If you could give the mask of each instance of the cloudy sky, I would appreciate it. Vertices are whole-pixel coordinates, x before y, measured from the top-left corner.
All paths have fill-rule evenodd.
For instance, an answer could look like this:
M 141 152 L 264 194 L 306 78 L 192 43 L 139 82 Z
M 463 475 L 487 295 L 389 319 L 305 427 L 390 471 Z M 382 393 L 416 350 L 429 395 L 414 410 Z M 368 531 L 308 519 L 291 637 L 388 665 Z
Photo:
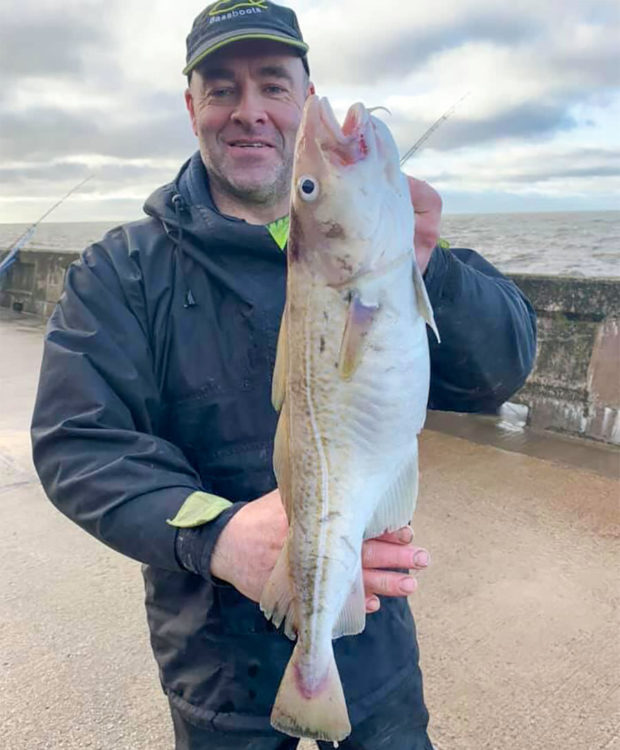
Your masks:
M 493 0 L 443 0 L 434 4 L 394 0 L 291 0 L 311 49 L 310 64 L 318 93 L 329 97 L 340 115 L 354 101 L 389 107 L 391 116 L 384 115 L 404 153 L 436 119 L 469 91 L 469 95 L 408 163 L 406 171 L 431 183 L 442 193 L 445 213 L 550 210 L 620 209 L 620 3 L 616 0 L 520 0 L 504 4 Z M 32 222 L 75 184 L 91 173 L 95 177 L 52 215 L 55 221 L 123 220 L 140 217 L 143 200 L 156 187 L 170 180 L 195 146 L 183 102 L 185 37 L 203 2 L 189 0 L 4 0 L 0 36 L 0 222 Z

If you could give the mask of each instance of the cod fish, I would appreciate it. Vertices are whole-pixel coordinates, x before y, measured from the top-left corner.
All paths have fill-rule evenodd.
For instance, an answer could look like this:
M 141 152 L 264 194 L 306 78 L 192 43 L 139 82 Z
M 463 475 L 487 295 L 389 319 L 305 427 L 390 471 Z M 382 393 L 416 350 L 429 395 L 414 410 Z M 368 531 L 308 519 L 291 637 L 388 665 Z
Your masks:
M 414 219 L 406 177 L 400 171 L 398 150 L 388 127 L 359 103 L 351 106 L 341 129 L 327 100 L 313 95 L 306 102 L 295 148 L 287 262 L 288 266 L 286 302 L 280 330 L 272 390 L 273 406 L 280 412 L 274 447 L 274 468 L 289 523 L 288 538 L 261 596 L 261 610 L 297 642 L 280 684 L 271 717 L 273 727 L 290 735 L 339 742 L 352 731 L 331 639 L 360 633 L 365 627 L 365 599 L 361 562 L 362 541 L 407 524 L 413 516 L 418 486 L 418 436 L 425 419 L 429 385 L 429 358 L 426 323 L 434 327 L 433 314 L 413 251 Z

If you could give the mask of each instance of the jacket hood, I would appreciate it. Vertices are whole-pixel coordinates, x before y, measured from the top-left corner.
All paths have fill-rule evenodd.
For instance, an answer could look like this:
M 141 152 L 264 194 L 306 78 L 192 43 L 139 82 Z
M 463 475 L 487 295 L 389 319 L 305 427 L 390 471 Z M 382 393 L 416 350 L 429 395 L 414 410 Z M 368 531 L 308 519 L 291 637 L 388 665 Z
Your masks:
M 232 288 L 239 285 L 234 276 L 226 271 L 239 263 L 243 256 L 254 263 L 261 258 L 276 258 L 282 263 L 282 253 L 266 227 L 249 223 L 241 219 L 221 214 L 217 209 L 210 194 L 208 174 L 199 152 L 196 152 L 182 167 L 173 181 L 155 190 L 144 204 L 144 210 L 147 215 L 159 220 L 174 246 L 186 291 L 186 308 L 196 305 L 196 297 L 190 286 L 192 279 L 191 261 L 207 269 L 211 275 L 221 276 L 223 272 L 227 276 L 226 285 Z
M 274 242 L 265 226 L 250 224 L 244 220 L 220 213 L 213 202 L 210 191 L 208 174 L 198 150 L 189 160 L 184 163 L 173 181 L 155 190 L 145 203 L 143 209 L 146 214 L 162 221 L 169 235 L 194 235 L 198 242 L 203 243 L 207 240 L 229 251 L 236 247 L 268 243 L 272 250 Z
M 200 207 L 203 214 L 212 215 L 213 219 L 224 218 L 217 210 L 210 195 L 208 175 L 198 151 L 183 164 L 173 181 L 155 190 L 146 201 L 143 207 L 144 212 L 148 215 L 159 219 L 172 227 L 177 227 L 179 222 L 178 210 L 177 206 L 182 205 L 182 210 L 191 206 Z M 185 220 L 183 229 L 187 229 L 187 221 Z M 231 217 L 231 221 L 239 221 Z

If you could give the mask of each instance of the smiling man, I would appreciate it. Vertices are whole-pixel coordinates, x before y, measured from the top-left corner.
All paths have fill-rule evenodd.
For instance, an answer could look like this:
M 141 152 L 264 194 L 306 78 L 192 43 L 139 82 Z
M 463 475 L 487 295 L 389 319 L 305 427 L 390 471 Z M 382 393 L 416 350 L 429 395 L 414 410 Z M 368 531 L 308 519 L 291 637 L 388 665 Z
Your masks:
M 264 618 L 256 604 L 283 545 L 288 526 L 271 466 L 276 418 L 270 399 L 276 340 L 285 297 L 287 218 L 295 138 L 306 96 L 313 92 L 304 42 L 294 12 L 264 0 L 212 4 L 197 17 L 187 41 L 185 101 L 199 147 L 173 181 L 156 191 L 145 204 L 146 219 L 116 228 L 87 250 L 67 273 L 64 293 L 49 322 L 32 429 L 34 461 L 48 496 L 63 513 L 110 547 L 143 563 L 151 642 L 171 708 L 177 750 L 232 748 L 293 749 L 298 742 L 271 729 L 268 717 L 293 644 Z M 442 339 L 440 346 L 431 338 L 430 408 L 466 411 L 493 411 L 522 385 L 533 363 L 536 327 L 531 307 L 511 282 L 470 249 L 449 251 L 437 246 L 441 209 L 440 197 L 427 184 L 410 178 L 411 199 L 417 215 L 414 244 Z M 337 640 L 334 648 L 354 731 L 342 747 L 369 750 L 390 744 L 399 750 L 430 750 L 414 624 L 406 597 L 416 589 L 416 580 L 404 571 L 426 567 L 429 553 L 414 545 L 408 527 L 365 543 L 362 557 L 368 619 L 362 635 Z
M 248 40 L 242 45 L 224 47 L 208 56 L 193 71 L 186 94 L 186 101 L 194 131 L 198 138 L 202 159 L 208 171 L 212 197 L 222 212 L 244 218 L 255 223 L 267 223 L 288 214 L 288 190 L 292 171 L 295 139 L 306 97 L 313 89 L 300 59 L 285 52 L 281 43 L 265 40 Z

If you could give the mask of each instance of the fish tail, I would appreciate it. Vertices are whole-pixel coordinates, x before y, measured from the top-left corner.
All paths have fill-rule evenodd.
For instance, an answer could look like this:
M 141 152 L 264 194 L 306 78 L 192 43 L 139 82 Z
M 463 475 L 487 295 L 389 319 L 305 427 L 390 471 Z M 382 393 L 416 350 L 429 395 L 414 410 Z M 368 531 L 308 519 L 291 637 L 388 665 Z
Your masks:
M 320 740 L 337 742 L 346 738 L 352 732 L 341 682 L 331 645 L 328 665 L 324 676 L 315 687 L 309 689 L 304 680 L 303 672 L 300 666 L 301 645 L 298 640 L 279 687 L 271 717 L 271 722 L 274 728 L 292 736 Z

